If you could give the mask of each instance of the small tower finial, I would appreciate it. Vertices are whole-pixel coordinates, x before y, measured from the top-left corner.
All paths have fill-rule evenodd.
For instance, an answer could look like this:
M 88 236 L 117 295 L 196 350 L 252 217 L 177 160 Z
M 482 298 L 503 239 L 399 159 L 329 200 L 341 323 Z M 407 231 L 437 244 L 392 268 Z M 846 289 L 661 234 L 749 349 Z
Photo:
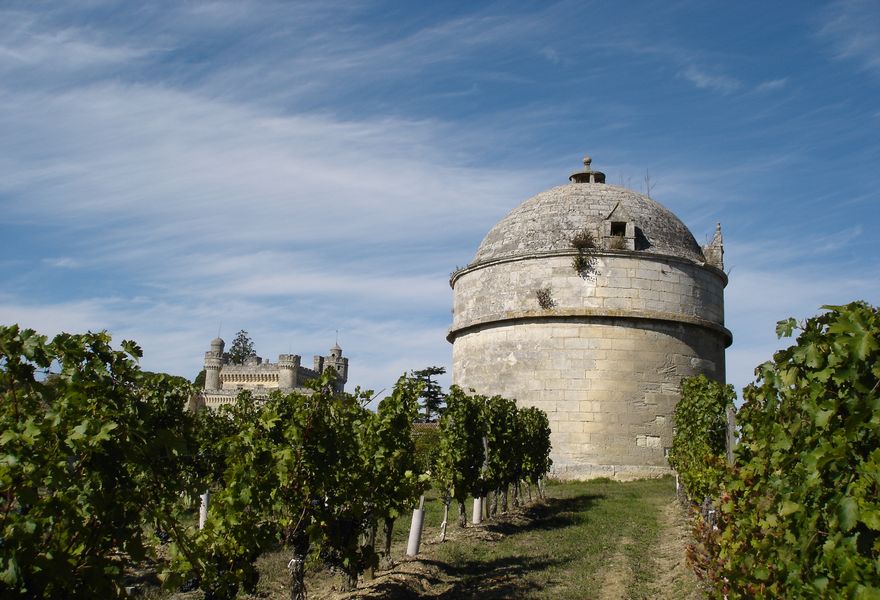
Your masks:
M 591 167 L 592 159 L 589 155 L 585 155 L 583 159 L 584 170 L 573 173 L 569 176 L 569 180 L 574 183 L 605 183 L 605 174 L 599 171 L 593 171 Z

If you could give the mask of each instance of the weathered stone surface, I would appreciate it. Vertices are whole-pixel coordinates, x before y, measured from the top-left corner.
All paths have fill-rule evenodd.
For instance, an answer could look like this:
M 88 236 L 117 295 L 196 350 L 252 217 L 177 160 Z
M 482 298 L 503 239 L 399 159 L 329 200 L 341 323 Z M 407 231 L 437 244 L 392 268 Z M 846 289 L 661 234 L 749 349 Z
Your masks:
M 598 183 L 573 183 L 543 192 L 519 206 L 489 232 L 471 264 L 453 274 L 453 322 L 448 338 L 453 344 L 453 383 L 486 394 L 500 394 L 547 411 L 551 424 L 555 475 L 570 478 L 606 476 L 622 479 L 667 473 L 666 453 L 672 442 L 672 416 L 682 377 L 701 373 L 724 382 L 724 352 L 732 337 L 724 327 L 723 290 L 727 282 L 723 271 L 706 262 L 691 233 L 674 215 L 658 203 L 635 192 Z M 579 251 L 572 247 L 572 237 L 585 229 L 593 234 L 594 247 L 581 251 L 589 261 L 589 269 L 578 273 L 572 263 Z M 616 241 L 612 250 L 604 237 L 612 230 L 635 236 L 632 246 Z M 536 291 L 549 290 L 552 306 L 542 305 Z M 713 252 L 723 254 L 719 232 Z

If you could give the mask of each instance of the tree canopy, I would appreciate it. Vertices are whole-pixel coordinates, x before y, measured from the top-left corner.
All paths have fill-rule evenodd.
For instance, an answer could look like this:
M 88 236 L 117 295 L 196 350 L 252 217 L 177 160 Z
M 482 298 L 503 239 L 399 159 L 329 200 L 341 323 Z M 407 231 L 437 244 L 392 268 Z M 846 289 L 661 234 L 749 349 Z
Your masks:
M 424 422 L 436 422 L 442 412 L 446 396 L 443 392 L 441 386 L 432 378 L 446 373 L 445 367 L 432 366 L 421 370 L 411 371 L 411 377 L 422 383 L 422 387 L 419 399 L 422 407 L 423 413 L 420 420 Z
M 236 335 L 233 341 L 228 353 L 230 361 L 234 364 L 244 364 L 248 358 L 255 356 L 254 344 L 249 336 L 248 332 L 244 330 L 240 330 Z

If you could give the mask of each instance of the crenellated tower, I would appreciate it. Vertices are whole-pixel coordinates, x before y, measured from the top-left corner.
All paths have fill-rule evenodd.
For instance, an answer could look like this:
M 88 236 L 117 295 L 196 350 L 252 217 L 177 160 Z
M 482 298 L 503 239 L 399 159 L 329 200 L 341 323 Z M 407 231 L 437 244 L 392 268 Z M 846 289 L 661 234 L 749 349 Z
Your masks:
M 298 373 L 301 362 L 301 356 L 289 354 L 280 354 L 278 361 L 278 387 L 282 389 L 298 387 Z
M 218 337 L 211 341 L 210 349 L 205 355 L 204 367 L 206 372 L 205 379 L 205 390 L 217 390 L 221 389 L 220 371 L 224 363 L 224 353 L 225 343 L 223 339 Z

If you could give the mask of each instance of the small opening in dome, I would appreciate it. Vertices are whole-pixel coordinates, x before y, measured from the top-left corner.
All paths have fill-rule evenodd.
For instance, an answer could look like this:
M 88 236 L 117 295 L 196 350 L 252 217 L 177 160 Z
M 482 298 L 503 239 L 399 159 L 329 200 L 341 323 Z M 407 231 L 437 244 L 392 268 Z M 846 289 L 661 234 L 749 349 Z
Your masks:
M 620 236 L 622 237 L 626 235 L 626 222 L 612 222 L 611 225 L 610 234 L 613 236 Z

